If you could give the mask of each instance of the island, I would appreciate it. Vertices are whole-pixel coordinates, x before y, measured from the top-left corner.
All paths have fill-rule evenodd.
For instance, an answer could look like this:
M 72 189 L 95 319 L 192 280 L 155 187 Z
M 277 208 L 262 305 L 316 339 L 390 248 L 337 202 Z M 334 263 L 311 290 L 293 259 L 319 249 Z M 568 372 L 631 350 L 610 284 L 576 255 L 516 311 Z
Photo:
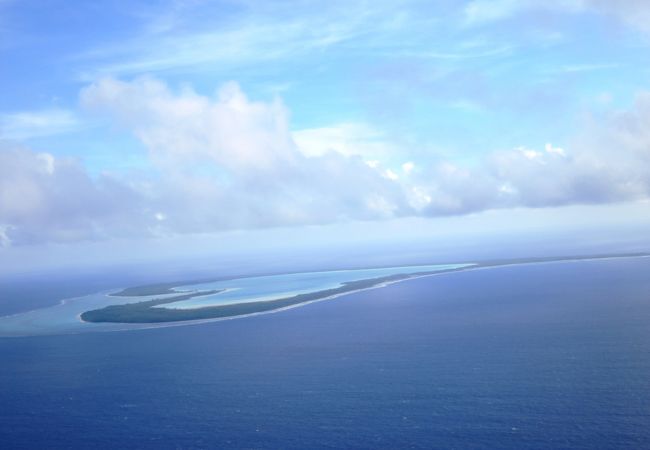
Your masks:
M 113 297 L 135 297 L 155 295 L 177 294 L 179 292 L 174 289 L 180 283 L 162 283 L 158 284 L 130 287 L 124 289 L 119 292 L 108 294 Z
M 339 296 L 353 292 L 385 285 L 418 277 L 454 272 L 501 266 L 538 263 L 634 257 L 646 257 L 650 255 L 643 253 L 530 258 L 485 261 L 462 266 L 432 271 L 394 274 L 387 276 L 344 282 L 338 287 L 300 294 L 272 300 L 255 301 L 182 309 L 166 308 L 160 306 L 191 299 L 195 297 L 213 295 L 222 292 L 222 290 L 213 290 L 186 292 L 174 290 L 174 286 L 185 285 L 189 283 L 165 283 L 128 288 L 110 295 L 115 296 L 145 296 L 179 294 L 140 302 L 114 305 L 81 313 L 79 317 L 83 322 L 98 323 L 129 323 L 133 324 L 175 322 L 228 318 L 275 311 L 303 304 Z
M 216 294 L 222 291 L 204 291 L 128 304 L 114 305 L 82 313 L 80 317 L 84 322 L 106 323 L 154 323 L 211 319 L 232 317 L 272 311 L 365 289 L 410 278 L 444 272 L 443 271 L 408 274 L 398 274 L 377 278 L 342 283 L 340 287 L 291 296 L 275 300 L 246 302 L 188 309 L 170 309 L 158 306 L 190 299 L 196 297 Z M 463 269 L 447 269 L 446 272 Z

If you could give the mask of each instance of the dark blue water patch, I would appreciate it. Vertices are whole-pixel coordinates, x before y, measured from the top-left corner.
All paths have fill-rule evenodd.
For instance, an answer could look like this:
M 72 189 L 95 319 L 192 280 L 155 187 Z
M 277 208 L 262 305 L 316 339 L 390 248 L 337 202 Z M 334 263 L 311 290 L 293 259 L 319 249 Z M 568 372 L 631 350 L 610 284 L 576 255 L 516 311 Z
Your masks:
M 266 316 L 193 326 L 143 331 L 35 338 L 0 339 L 0 440 L 3 448 L 509 448 L 650 448 L 650 259 L 535 265 L 463 272 L 414 280 Z
M 144 278 L 136 274 L 131 275 L 122 271 L 105 272 L 30 274 L 17 275 L 10 277 L 0 277 L 0 316 L 9 315 L 55 305 L 64 299 L 76 297 L 131 284 L 146 282 L 150 278 Z

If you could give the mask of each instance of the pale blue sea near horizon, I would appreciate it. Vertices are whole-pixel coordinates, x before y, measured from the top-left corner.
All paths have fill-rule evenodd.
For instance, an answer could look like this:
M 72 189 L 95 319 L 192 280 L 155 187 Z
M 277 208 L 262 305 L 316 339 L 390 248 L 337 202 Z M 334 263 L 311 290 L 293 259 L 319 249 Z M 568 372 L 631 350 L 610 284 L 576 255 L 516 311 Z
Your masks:
M 419 278 L 281 312 L 242 319 L 179 327 L 106 333 L 10 338 L 0 338 L 0 444 L 1 448 L 298 448 L 454 448 L 463 449 L 650 448 L 650 258 L 631 258 L 523 265 L 464 271 Z M 1 304 L 0 311 L 16 312 L 15 304 Z M 29 301 L 14 296 L 11 302 Z

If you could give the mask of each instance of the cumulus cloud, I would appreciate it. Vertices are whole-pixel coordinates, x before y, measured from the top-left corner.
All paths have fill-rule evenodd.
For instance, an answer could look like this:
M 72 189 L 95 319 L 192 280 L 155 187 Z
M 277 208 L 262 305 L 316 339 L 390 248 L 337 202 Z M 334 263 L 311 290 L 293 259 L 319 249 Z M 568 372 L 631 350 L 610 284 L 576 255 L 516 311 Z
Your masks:
M 141 78 L 129 83 L 109 78 L 105 78 L 84 89 L 80 95 L 83 106 L 110 114 L 132 130 L 148 149 L 156 162 L 170 167 L 207 160 L 234 172 L 243 172 L 253 170 L 272 170 L 276 167 L 296 163 L 287 124 L 288 116 L 287 111 L 279 100 L 270 103 L 254 102 L 249 101 L 236 83 L 228 83 L 221 87 L 214 99 L 198 95 L 189 88 L 177 95 L 170 91 L 164 83 L 151 78 Z
M 289 128 L 289 113 L 279 98 L 267 103 L 249 100 L 236 83 L 227 83 L 212 97 L 201 96 L 188 88 L 174 93 L 162 82 L 148 78 L 141 78 L 131 82 L 103 79 L 83 90 L 81 100 L 85 106 L 116 118 L 137 136 L 147 149 L 162 176 L 157 188 L 161 193 L 160 208 L 165 226 L 190 231 L 210 231 L 215 229 L 329 222 L 344 219 L 368 219 L 411 213 L 400 186 L 366 165 L 360 156 L 329 152 L 313 154 L 301 151 L 295 143 Z
M 583 203 L 600 203 L 649 198 L 650 188 L 650 93 L 641 93 L 632 108 L 595 121 L 562 147 L 550 143 L 541 148 L 522 147 L 492 153 L 471 166 L 452 161 L 400 160 L 384 155 L 385 146 L 362 145 L 371 128 L 362 127 L 303 133 L 296 140 L 289 126 L 289 112 L 279 98 L 269 102 L 251 101 L 234 82 L 226 84 L 212 96 L 202 96 L 188 88 L 175 91 L 156 79 L 143 78 L 128 82 L 111 79 L 100 80 L 81 92 L 82 104 L 119 123 L 138 138 L 149 153 L 152 164 L 150 173 L 90 176 L 79 162 L 0 143 L 0 245 L 50 241 L 66 241 L 124 236 L 206 232 L 233 229 L 328 223 L 349 220 L 375 220 L 404 216 L 438 216 L 464 214 L 496 208 L 553 206 Z M 329 135 L 333 137 L 331 146 L 325 145 Z M 313 149 L 301 149 L 301 145 L 315 145 Z
M 448 161 L 442 161 L 424 171 L 420 170 L 407 178 L 411 185 L 411 201 L 421 215 L 436 215 L 459 214 L 495 208 L 524 207 L 546 207 L 575 204 L 592 204 L 647 199 L 650 193 L 650 93 L 640 93 L 632 108 L 626 111 L 613 113 L 607 117 L 590 121 L 571 139 L 567 148 L 548 143 L 541 149 L 522 147 L 489 153 L 479 164 L 467 167 Z
M 497 152 L 490 156 L 487 166 L 494 177 L 502 183 L 511 194 L 511 200 L 514 204 L 537 207 L 561 205 L 575 203 L 602 203 L 647 198 L 650 193 L 650 133 L 647 128 L 650 121 L 650 93 L 641 93 L 630 110 L 611 114 L 608 118 L 590 121 L 572 140 L 570 150 L 547 144 L 543 150 L 520 148 L 506 152 Z
M 330 126 L 294 131 L 292 135 L 300 151 L 307 156 L 319 156 L 331 152 L 337 152 L 346 156 L 360 156 L 367 159 L 379 158 L 386 159 L 396 150 L 387 143 L 386 136 L 379 130 L 364 123 L 346 122 Z
M 5 143 L 0 143 L 0 245 L 48 241 L 73 241 L 123 235 L 142 234 L 147 226 L 142 213 L 141 200 L 137 194 L 125 184 L 107 176 L 91 179 L 83 167 L 73 160 L 57 159 L 47 153 L 37 153 Z
M 412 200 L 416 205 L 419 200 L 419 210 L 422 215 L 429 216 L 441 216 L 463 214 L 494 208 L 503 207 L 498 198 L 497 181 L 481 167 L 477 169 L 470 169 L 451 162 L 440 162 L 425 172 L 420 174 L 420 178 L 414 184 L 412 191 L 417 196 L 416 200 Z

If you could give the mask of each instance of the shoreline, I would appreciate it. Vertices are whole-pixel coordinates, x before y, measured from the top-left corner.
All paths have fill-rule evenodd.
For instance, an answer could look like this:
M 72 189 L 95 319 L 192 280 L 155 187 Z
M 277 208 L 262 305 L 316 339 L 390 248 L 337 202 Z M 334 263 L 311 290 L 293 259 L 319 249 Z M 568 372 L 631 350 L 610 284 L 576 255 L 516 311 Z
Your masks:
M 158 325 L 172 323 L 184 324 L 244 317 L 266 313 L 277 312 L 366 290 L 384 287 L 399 282 L 429 276 L 462 271 L 532 264 L 555 263 L 642 257 L 649 257 L 649 254 L 617 254 L 586 256 L 576 256 L 556 258 L 533 258 L 467 263 L 463 266 L 427 272 L 418 272 L 410 274 L 396 274 L 383 277 L 364 279 L 343 283 L 338 287 L 270 300 L 242 302 L 230 304 L 180 309 L 157 306 L 207 294 L 201 291 L 181 296 L 120 305 L 114 305 L 81 313 L 78 318 L 85 323 L 102 323 L 142 325 L 147 324 Z M 165 287 L 168 293 L 170 288 L 168 283 Z M 87 320 L 90 315 L 95 320 Z M 147 304 L 153 305 L 147 309 Z
M 244 319 L 258 316 L 274 314 L 324 301 L 333 300 L 348 295 L 373 289 L 380 288 L 406 281 L 412 280 L 420 278 L 431 277 L 465 271 L 498 269 L 503 267 L 525 265 L 529 264 L 566 263 L 585 261 L 593 261 L 613 259 L 650 258 L 650 254 L 642 254 L 616 255 L 593 257 L 586 257 L 567 259 L 507 263 L 502 264 L 482 265 L 477 264 L 463 269 L 451 271 L 443 271 L 380 284 L 370 287 L 305 302 L 272 310 L 227 317 L 183 321 L 142 324 L 138 327 L 112 330 L 96 330 L 96 332 L 108 333 L 121 332 L 133 332 L 163 328 L 197 325 L 230 320 Z M 66 333 L 70 335 L 84 333 L 84 331 Z M 83 322 L 90 324 L 93 322 Z
M 108 297 L 131 297 L 161 295 L 186 294 L 191 291 L 174 290 L 180 287 L 217 282 L 260 277 L 271 277 L 281 275 L 295 275 L 308 273 L 313 274 L 344 272 L 360 270 L 367 270 L 409 267 L 455 265 L 469 265 L 486 267 L 534 263 L 570 261 L 601 260 L 616 258 L 650 257 L 650 253 L 642 252 L 631 252 L 627 253 L 620 253 L 585 255 L 575 255 L 551 257 L 528 257 L 501 259 L 490 259 L 467 262 L 463 261 L 455 262 L 431 262 L 388 267 L 384 266 L 340 268 L 329 270 L 295 271 L 281 272 L 271 272 L 253 273 L 240 276 L 231 276 L 182 280 L 173 282 L 157 283 L 127 287 L 120 287 L 109 291 Z M 125 295 L 124 292 L 133 292 L 137 290 L 150 292 L 138 294 Z
M 92 325 L 101 325 L 101 323 L 88 322 L 83 320 L 82 313 L 75 314 L 74 318 L 76 322 L 90 328 L 47 333 L 38 333 L 12 334 L 0 336 L 0 338 L 33 337 L 52 335 L 74 335 L 89 332 L 112 332 L 133 331 L 180 326 L 196 325 L 225 320 L 232 320 L 277 313 L 318 302 L 330 300 L 371 289 L 383 288 L 393 284 L 414 279 L 465 271 L 484 269 L 496 269 L 511 266 L 562 263 L 570 263 L 584 261 L 595 261 L 613 259 L 625 259 L 650 258 L 650 253 L 627 253 L 625 254 L 615 254 L 554 258 L 538 258 L 516 259 L 496 261 L 485 261 L 459 268 L 445 270 L 424 274 L 412 275 L 404 278 L 383 281 L 373 285 L 308 300 L 289 305 L 281 306 L 271 309 L 230 316 L 160 322 L 127 323 L 129 322 L 105 323 L 117 326 L 123 325 L 122 328 L 105 329 L 101 327 L 93 328 Z M 72 297 L 67 299 L 62 299 L 55 305 L 0 317 L 0 319 L 17 316 L 39 310 L 54 308 L 63 304 L 81 299 L 84 297 Z M 105 290 L 98 292 L 110 297 L 109 291 Z

